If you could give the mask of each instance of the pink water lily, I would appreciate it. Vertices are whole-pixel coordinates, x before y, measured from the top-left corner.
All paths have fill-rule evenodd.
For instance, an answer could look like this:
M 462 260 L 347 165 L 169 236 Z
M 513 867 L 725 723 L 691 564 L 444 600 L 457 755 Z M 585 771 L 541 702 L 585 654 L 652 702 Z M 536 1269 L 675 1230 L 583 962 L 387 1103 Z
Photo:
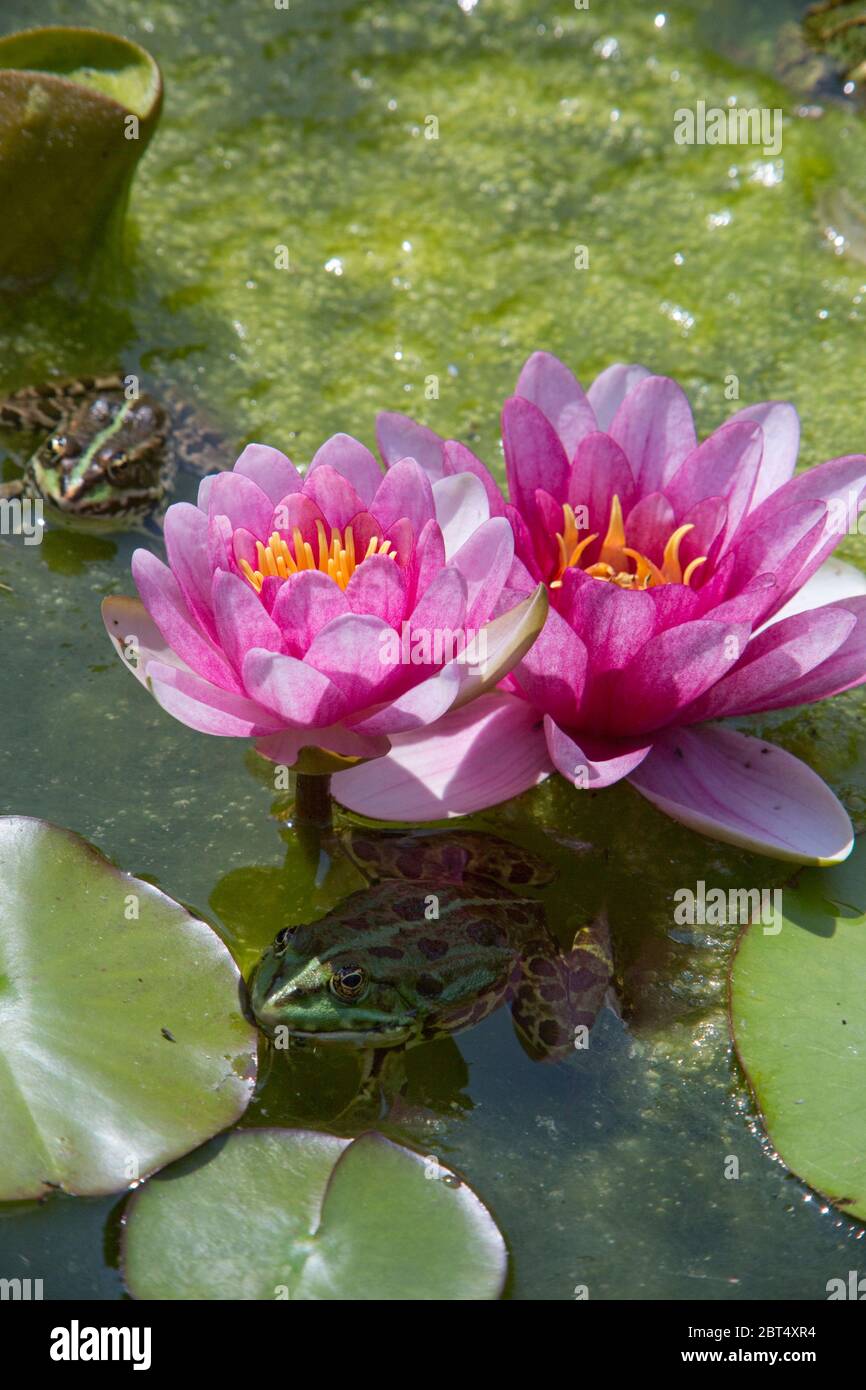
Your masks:
M 374 817 L 417 821 L 476 811 L 532 786 L 555 770 L 580 788 L 601 789 L 623 779 L 674 819 L 724 841 L 797 862 L 833 863 L 850 853 L 853 832 L 846 812 L 817 774 L 784 750 L 711 721 L 820 700 L 866 681 L 866 582 L 860 573 L 827 558 L 847 529 L 855 529 L 866 488 L 866 456 L 841 457 L 794 476 L 800 426 L 793 406 L 775 401 L 742 409 L 699 445 L 687 399 L 677 383 L 638 366 L 615 365 L 603 372 L 585 393 L 567 366 L 544 352 L 527 361 L 502 416 L 507 498 L 483 463 L 468 449 L 398 415 L 380 416 L 380 448 L 387 463 L 410 451 L 434 481 L 471 476 L 493 516 L 509 519 L 516 538 L 516 557 L 500 602 L 513 602 L 541 582 L 549 591 L 550 611 L 542 634 L 509 678 L 470 709 L 451 713 L 430 730 L 401 735 L 385 760 L 338 776 L 333 790 L 346 805 Z
M 231 471 L 204 478 L 196 505 L 181 503 L 169 507 L 164 521 L 168 566 L 147 550 L 136 550 L 131 566 L 141 599 L 109 598 L 103 605 L 106 627 L 122 659 L 168 712 L 193 729 L 216 735 L 253 738 L 265 756 L 303 772 L 326 773 L 387 753 L 392 735 L 417 729 L 463 706 L 499 681 L 528 648 L 545 621 L 545 590 L 502 597 L 514 558 L 513 529 L 504 517 L 491 517 L 484 490 L 471 476 L 432 481 L 419 463 L 405 456 L 384 473 L 371 452 L 349 436 L 337 435 L 321 447 L 303 476 L 279 450 L 258 445 L 247 447 Z

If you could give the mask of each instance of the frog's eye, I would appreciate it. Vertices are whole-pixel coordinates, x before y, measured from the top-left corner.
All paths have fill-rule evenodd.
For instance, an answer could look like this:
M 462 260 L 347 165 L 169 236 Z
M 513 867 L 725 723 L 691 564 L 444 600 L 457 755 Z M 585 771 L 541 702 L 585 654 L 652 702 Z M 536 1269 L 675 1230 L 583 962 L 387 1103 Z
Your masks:
M 126 455 L 121 452 L 116 452 L 105 458 L 104 455 L 102 461 L 107 476 L 110 481 L 115 482 L 119 482 L 128 461 Z
M 355 965 L 347 965 L 338 968 L 332 975 L 329 984 L 332 993 L 340 1000 L 344 1002 L 353 1002 L 357 1000 L 365 989 L 367 982 L 367 973 L 362 967 Z
M 274 940 L 273 947 L 274 954 L 281 955 L 286 951 L 293 928 L 289 927 L 285 927 L 279 931 Z

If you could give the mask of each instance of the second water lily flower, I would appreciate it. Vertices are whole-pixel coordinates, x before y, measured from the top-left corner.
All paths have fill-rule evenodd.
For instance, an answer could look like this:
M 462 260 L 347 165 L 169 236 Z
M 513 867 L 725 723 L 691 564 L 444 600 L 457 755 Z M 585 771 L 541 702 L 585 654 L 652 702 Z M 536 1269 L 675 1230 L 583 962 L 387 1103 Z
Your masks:
M 611 366 L 584 392 L 570 370 L 550 354 L 536 353 L 526 364 L 502 415 L 507 497 L 479 458 L 400 415 L 380 418 L 380 444 L 387 463 L 410 451 L 433 480 L 472 477 L 493 515 L 509 519 L 516 538 L 515 561 L 500 603 L 512 603 L 542 583 L 549 593 L 550 610 L 543 632 L 511 676 L 469 710 L 449 715 L 430 731 L 400 735 L 387 758 L 337 777 L 334 792 L 349 808 L 386 819 L 423 820 L 476 811 L 524 790 L 556 770 L 578 787 L 601 790 L 623 778 L 672 818 L 724 841 L 797 862 L 833 863 L 850 853 L 853 829 L 844 808 L 812 770 L 783 750 L 713 721 L 820 700 L 866 681 L 866 581 L 856 572 L 827 560 L 844 533 L 855 528 L 866 489 L 866 456 L 843 456 L 794 476 L 800 427 L 793 407 L 776 401 L 743 409 L 699 445 L 687 399 L 676 383 L 638 366 Z
M 322 446 L 303 476 L 279 450 L 250 444 L 231 471 L 210 476 L 201 485 L 197 504 L 171 505 L 164 520 L 168 566 L 147 550 L 136 550 L 131 568 L 142 600 L 109 597 L 103 605 L 106 626 L 122 659 L 168 712 L 202 733 L 255 739 L 260 753 L 302 773 L 325 774 L 386 753 L 393 735 L 419 728 L 464 705 L 498 682 L 527 650 L 543 624 L 547 605 L 543 588 L 502 601 L 514 557 L 513 529 L 503 517 L 491 517 L 483 491 L 472 477 L 431 481 L 418 462 L 404 457 L 384 474 L 372 454 L 355 439 L 339 434 Z

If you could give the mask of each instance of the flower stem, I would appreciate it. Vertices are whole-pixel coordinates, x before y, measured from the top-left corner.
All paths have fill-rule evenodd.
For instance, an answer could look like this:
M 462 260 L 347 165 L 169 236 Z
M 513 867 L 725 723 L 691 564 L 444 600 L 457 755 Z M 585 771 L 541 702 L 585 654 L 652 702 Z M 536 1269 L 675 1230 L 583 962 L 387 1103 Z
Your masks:
M 293 824 L 297 830 L 305 829 L 330 830 L 332 823 L 332 806 L 329 775 L 314 775 L 298 773 L 296 779 Z

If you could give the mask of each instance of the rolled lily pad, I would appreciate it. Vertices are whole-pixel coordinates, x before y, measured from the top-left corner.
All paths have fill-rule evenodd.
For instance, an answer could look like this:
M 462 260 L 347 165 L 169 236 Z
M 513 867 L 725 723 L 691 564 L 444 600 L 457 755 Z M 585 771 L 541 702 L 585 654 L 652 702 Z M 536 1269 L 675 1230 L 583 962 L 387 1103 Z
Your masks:
M 772 1143 L 788 1167 L 847 1214 L 866 1221 L 866 972 L 866 841 L 860 839 L 850 860 L 834 869 L 803 871 L 783 890 L 781 928 L 777 933 L 755 920 L 741 938 L 731 971 L 731 1016 L 736 1049 L 761 1111 Z
M 229 951 L 211 929 L 157 889 L 114 868 L 91 846 L 70 832 L 28 817 L 1 817 L 0 830 L 0 1200 L 31 1198 L 57 1186 L 76 1194 L 102 1194 L 120 1190 L 194 1148 L 237 1119 L 250 1101 L 255 1075 L 255 1031 L 243 1017 L 239 1000 L 240 976 Z
M 121 214 L 134 170 L 156 127 L 162 106 L 162 81 L 158 65 L 144 49 L 126 39 L 94 29 L 46 25 L 0 38 L 0 199 L 16 213 L 0 223 L 0 279 L 12 287 L 45 278 L 63 266 L 82 263 Z
M 142 1300 L 490 1300 L 500 1296 L 508 1260 L 501 1234 L 477 1196 L 449 1170 L 372 1132 L 352 1141 L 317 1132 L 282 1129 L 258 1129 L 233 1133 L 225 1142 L 219 1140 L 138 1191 L 130 1201 L 125 1231 L 124 1276 L 130 1293 Z

